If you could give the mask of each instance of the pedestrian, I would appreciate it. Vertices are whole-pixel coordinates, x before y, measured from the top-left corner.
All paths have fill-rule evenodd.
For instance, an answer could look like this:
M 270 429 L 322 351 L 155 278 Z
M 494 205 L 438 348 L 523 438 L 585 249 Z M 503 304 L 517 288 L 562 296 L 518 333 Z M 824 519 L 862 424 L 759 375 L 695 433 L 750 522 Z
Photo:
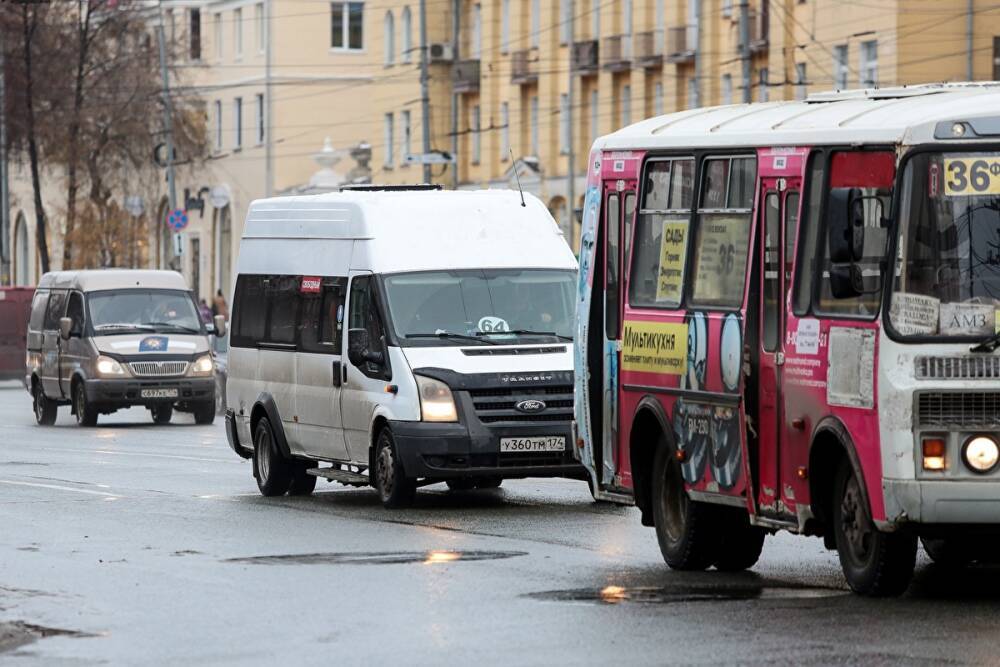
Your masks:
M 206 300 L 202 297 L 199 303 L 199 313 L 201 318 L 204 323 L 209 324 L 213 323 L 213 309 L 207 304 Z
M 212 312 L 216 315 L 222 315 L 227 322 L 229 319 L 229 315 L 227 303 L 221 289 L 219 289 L 213 301 Z

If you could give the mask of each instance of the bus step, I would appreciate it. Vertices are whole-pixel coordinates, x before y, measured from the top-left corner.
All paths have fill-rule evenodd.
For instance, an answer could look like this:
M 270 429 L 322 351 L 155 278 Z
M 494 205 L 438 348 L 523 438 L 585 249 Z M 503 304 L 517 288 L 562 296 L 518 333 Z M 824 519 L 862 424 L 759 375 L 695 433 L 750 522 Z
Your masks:
M 325 478 L 331 481 L 337 481 L 346 485 L 357 486 L 366 486 L 370 484 L 370 480 L 368 475 L 349 471 L 334 467 L 319 467 L 306 470 L 306 472 L 311 475 Z

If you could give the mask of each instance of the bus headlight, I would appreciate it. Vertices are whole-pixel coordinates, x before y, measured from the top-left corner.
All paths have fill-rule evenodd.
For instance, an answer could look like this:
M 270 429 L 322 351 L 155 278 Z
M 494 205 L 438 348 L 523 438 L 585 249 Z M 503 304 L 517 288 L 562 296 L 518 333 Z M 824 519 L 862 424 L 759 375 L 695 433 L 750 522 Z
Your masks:
M 192 365 L 190 369 L 189 374 L 193 376 L 206 376 L 214 373 L 215 367 L 211 354 L 205 354 L 198 358 Z
M 972 471 L 983 474 L 991 472 L 997 465 L 1000 455 L 1000 448 L 995 440 L 988 436 L 973 436 L 963 445 L 962 456 L 967 467 Z
M 109 357 L 101 355 L 96 359 L 96 370 L 98 375 L 104 377 L 121 377 L 125 375 L 125 369 L 118 361 Z
M 441 381 L 415 374 L 420 399 L 421 413 L 421 420 L 428 422 L 457 422 L 457 412 L 452 392 L 448 386 Z

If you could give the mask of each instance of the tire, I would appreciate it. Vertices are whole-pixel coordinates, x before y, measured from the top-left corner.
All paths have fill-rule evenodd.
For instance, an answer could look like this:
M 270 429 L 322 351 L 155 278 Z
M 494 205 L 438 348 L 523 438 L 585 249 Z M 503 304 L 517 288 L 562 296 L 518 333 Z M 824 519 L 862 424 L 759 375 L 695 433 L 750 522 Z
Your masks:
M 686 492 L 680 465 L 664 442 L 661 441 L 654 460 L 652 494 L 654 524 L 661 552 L 668 567 L 679 570 L 703 570 L 718 562 L 722 543 L 722 535 L 718 509 L 710 505 L 690 500 Z
M 214 402 L 215 401 L 202 404 L 196 404 L 194 407 L 194 416 L 196 424 L 203 425 L 209 425 L 214 422 L 216 414 L 216 406 Z
M 169 404 L 160 404 L 162 405 L 157 405 L 151 408 L 151 413 L 154 423 L 159 424 L 166 424 L 171 421 L 173 413 L 173 405 Z
M 98 417 L 98 413 L 87 401 L 85 388 L 83 382 L 77 381 L 73 386 L 73 396 L 74 408 L 77 424 L 82 427 L 94 427 L 97 423 Z
M 728 572 L 742 571 L 753 567 L 758 561 L 762 551 L 766 535 L 765 529 L 750 524 L 749 516 L 744 510 L 732 510 L 724 507 L 721 511 L 724 517 L 723 523 L 725 527 L 721 540 L 721 549 L 715 565 L 718 570 Z
M 33 388 L 32 394 L 33 400 L 33 410 L 37 424 L 45 426 L 50 426 L 56 423 L 58 408 L 56 403 L 45 396 L 40 384 L 36 383 Z
M 306 473 L 308 469 L 317 467 L 317 462 L 296 460 L 292 462 L 290 467 L 291 473 L 291 480 L 288 491 L 289 496 L 303 496 L 312 494 L 315 488 L 317 481 L 317 477 Z
M 467 491 L 476 488 L 476 480 L 469 478 L 458 478 L 446 480 L 446 484 L 450 491 Z
M 833 526 L 835 541 L 843 572 L 851 589 L 859 594 L 876 597 L 900 596 L 908 587 L 913 575 L 916 556 L 917 540 L 914 535 L 900 532 L 892 533 L 879 531 L 870 518 L 870 511 L 861 492 L 860 483 L 849 464 L 844 463 L 838 472 L 834 487 Z
M 389 428 L 383 428 L 376 440 L 373 475 L 374 485 L 384 506 L 389 509 L 409 507 L 415 499 L 416 487 L 414 480 L 406 478 L 402 465 L 397 455 L 393 436 Z
M 283 496 L 289 489 L 293 480 L 292 467 L 279 450 L 271 426 L 267 417 L 262 417 L 258 423 L 253 436 L 254 448 L 253 459 L 253 471 L 261 494 L 266 497 Z
M 483 490 L 500 488 L 503 482 L 503 478 L 498 476 L 487 477 L 477 478 L 475 481 L 475 488 Z

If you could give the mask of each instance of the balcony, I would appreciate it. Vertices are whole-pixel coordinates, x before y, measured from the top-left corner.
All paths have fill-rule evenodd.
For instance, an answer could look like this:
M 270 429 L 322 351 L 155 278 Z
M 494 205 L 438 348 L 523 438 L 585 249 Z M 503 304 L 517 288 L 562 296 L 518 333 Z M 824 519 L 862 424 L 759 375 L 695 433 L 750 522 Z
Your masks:
M 598 73 L 600 63 L 599 58 L 599 44 L 598 40 L 587 40 L 585 41 L 574 42 L 572 47 L 571 64 L 572 70 L 582 76 L 588 76 Z
M 511 79 L 512 83 L 519 85 L 528 85 L 537 83 L 538 79 L 538 73 L 535 67 L 536 60 L 532 59 L 532 49 L 526 49 L 513 52 L 511 58 L 512 72 Z
M 613 72 L 620 72 L 629 70 L 631 67 L 632 55 L 632 35 L 618 35 L 605 38 L 602 47 L 602 65 L 605 70 Z
M 455 62 L 453 72 L 453 82 L 454 92 L 459 93 L 477 93 L 480 88 L 480 59 L 469 59 Z
M 680 26 L 669 28 L 667 32 L 666 57 L 667 62 L 676 63 L 685 63 L 693 61 L 695 57 L 695 47 L 696 41 L 694 33 L 694 26 Z
M 643 68 L 650 69 L 656 68 L 661 66 L 663 62 L 662 32 L 658 30 L 639 32 L 635 37 L 634 52 L 636 65 Z

